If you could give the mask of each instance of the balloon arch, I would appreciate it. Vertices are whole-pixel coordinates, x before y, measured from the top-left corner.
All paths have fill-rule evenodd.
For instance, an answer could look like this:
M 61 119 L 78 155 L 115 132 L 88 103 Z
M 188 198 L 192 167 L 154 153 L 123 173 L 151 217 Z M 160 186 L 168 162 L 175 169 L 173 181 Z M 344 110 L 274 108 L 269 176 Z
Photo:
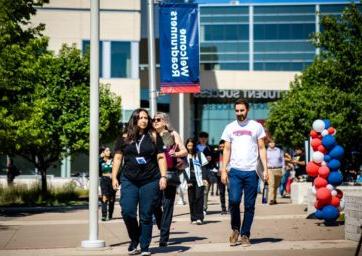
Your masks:
M 343 178 L 342 174 L 339 169 L 341 165 L 341 160 L 344 154 L 344 149 L 339 145 L 337 145 L 335 137 L 336 129 L 332 127 L 329 120 L 318 120 L 313 121 L 313 128 L 310 132 L 311 139 L 311 146 L 313 149 L 312 160 L 307 164 L 306 169 L 308 176 L 315 177 L 312 190 L 316 197 L 315 207 L 316 209 L 315 216 L 319 219 L 323 219 L 327 222 L 331 222 L 336 221 L 344 207 L 343 192 L 336 187 L 342 184 Z

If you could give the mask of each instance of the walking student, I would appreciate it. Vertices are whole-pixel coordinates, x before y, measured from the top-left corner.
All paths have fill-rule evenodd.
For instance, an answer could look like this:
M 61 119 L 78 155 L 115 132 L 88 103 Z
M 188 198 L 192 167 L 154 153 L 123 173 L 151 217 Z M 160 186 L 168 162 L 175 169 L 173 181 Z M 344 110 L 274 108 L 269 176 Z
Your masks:
M 285 160 L 284 162 L 284 155 L 283 151 L 279 148 L 275 146 L 275 144 L 274 140 L 270 140 L 268 144 L 267 153 L 267 161 L 268 171 L 269 181 L 268 179 L 269 187 L 269 193 L 268 197 L 270 201 L 269 200 L 269 205 L 272 205 L 277 204 L 277 199 L 276 201 L 278 188 L 280 185 L 281 180 L 283 173 Z
M 204 168 L 208 163 L 208 162 L 205 156 L 202 152 L 197 152 L 196 146 L 196 142 L 191 138 L 186 140 L 185 146 L 188 152 L 187 160 L 189 165 L 185 170 L 185 177 L 187 181 L 188 185 L 188 194 L 190 213 L 191 223 L 200 225 L 203 224 L 204 218 L 203 208 L 204 204 L 204 191 L 205 187 L 208 183 L 206 179 L 206 169 Z
M 111 177 L 113 160 L 112 161 L 111 155 L 111 151 L 109 147 L 105 147 L 101 153 L 100 166 L 101 180 L 100 180 L 102 207 L 101 205 L 102 213 L 102 221 L 111 220 L 113 216 L 114 207 L 115 201 L 116 190 L 113 189 L 112 185 L 112 181 Z
M 234 246 L 240 244 L 243 246 L 250 246 L 250 232 L 253 221 L 255 209 L 255 203 L 257 195 L 258 180 L 258 176 L 256 171 L 257 167 L 258 157 L 260 157 L 263 167 L 263 179 L 268 180 L 266 157 L 266 151 L 264 142 L 265 132 L 261 124 L 247 118 L 249 109 L 249 105 L 247 101 L 243 99 L 238 99 L 234 104 L 236 120 L 228 124 L 224 130 L 221 139 L 225 140 L 225 144 L 223 154 L 223 166 L 221 172 L 221 179 L 224 184 L 229 184 L 229 204 L 231 219 L 231 226 L 232 232 L 229 238 L 230 246 Z M 244 216 L 242 226 L 240 215 L 240 204 L 243 192 L 244 194 Z M 229 172 L 226 171 L 229 164 Z M 239 242 L 239 235 L 242 237 Z
M 167 167 L 164 151 L 164 145 L 161 138 L 152 127 L 151 119 L 146 109 L 138 109 L 133 112 L 129 121 L 126 135 L 119 138 L 116 143 L 112 171 L 112 184 L 114 189 L 117 189 L 119 185 L 117 175 L 122 162 L 123 161 L 121 173 L 121 197 L 120 202 L 122 210 L 121 212 L 131 241 L 127 251 L 130 255 L 139 254 L 138 245 L 140 245 L 141 255 L 151 255 L 149 248 L 152 236 L 152 227 L 153 229 L 152 215 L 158 199 L 159 190 L 164 190 L 167 185 L 166 175 Z M 139 221 L 136 219 L 139 212 Z
M 167 164 L 167 170 L 169 173 L 173 172 L 175 177 L 179 177 L 179 172 L 176 166 L 177 162 L 177 158 L 186 157 L 187 155 L 187 151 L 182 141 L 180 136 L 172 127 L 169 120 L 169 116 L 165 113 L 157 112 L 153 120 L 153 126 L 162 139 L 164 146 Z M 166 247 L 168 242 L 170 233 L 170 229 L 172 221 L 173 212 L 176 193 L 176 189 L 179 184 L 175 184 L 169 183 L 165 190 L 161 191 L 160 195 L 160 199 L 161 203 L 155 211 L 156 220 L 160 228 L 160 238 L 159 247 Z
M 225 196 L 226 189 L 226 185 L 221 182 L 221 172 L 223 169 L 223 152 L 225 144 L 225 142 L 224 140 L 220 140 L 218 150 L 218 158 L 217 165 L 218 169 L 217 180 L 217 185 L 219 189 L 219 193 L 221 208 L 221 214 L 223 215 L 229 213 L 227 212 Z

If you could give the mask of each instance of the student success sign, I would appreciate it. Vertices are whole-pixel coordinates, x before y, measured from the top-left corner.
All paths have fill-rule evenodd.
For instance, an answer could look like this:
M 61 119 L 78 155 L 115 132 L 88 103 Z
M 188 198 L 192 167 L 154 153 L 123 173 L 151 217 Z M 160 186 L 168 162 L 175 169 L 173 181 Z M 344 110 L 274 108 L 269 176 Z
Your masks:
M 159 13 L 160 49 L 160 71 L 161 93 L 196 93 L 200 92 L 199 73 L 199 39 L 198 8 L 197 4 L 161 4 Z

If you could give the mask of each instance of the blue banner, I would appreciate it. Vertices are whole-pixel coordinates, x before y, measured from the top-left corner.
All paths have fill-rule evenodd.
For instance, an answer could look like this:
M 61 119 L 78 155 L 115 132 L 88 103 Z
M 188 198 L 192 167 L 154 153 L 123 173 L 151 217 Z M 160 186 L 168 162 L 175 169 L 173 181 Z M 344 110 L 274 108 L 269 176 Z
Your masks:
M 199 17 L 197 4 L 160 4 L 159 15 L 160 49 L 160 71 L 161 93 L 196 93 L 200 92 L 199 72 Z

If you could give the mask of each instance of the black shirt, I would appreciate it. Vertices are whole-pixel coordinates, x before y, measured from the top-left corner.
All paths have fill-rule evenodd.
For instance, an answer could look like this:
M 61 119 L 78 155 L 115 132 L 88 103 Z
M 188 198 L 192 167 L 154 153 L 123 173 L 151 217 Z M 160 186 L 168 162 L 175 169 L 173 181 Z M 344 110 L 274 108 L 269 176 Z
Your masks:
M 123 155 L 123 160 L 124 162 L 121 171 L 123 176 L 132 181 L 145 182 L 160 178 L 160 171 L 158 165 L 157 158 L 157 154 L 164 152 L 163 147 L 164 145 L 161 138 L 157 133 L 155 144 L 153 141 L 150 134 L 148 133 L 143 136 L 145 137 L 140 136 L 137 140 L 137 144 L 139 144 L 140 152 L 137 151 L 136 142 L 133 142 L 129 144 L 124 141 L 124 138 L 118 138 L 114 150 L 115 152 L 120 151 Z M 136 158 L 144 158 L 146 164 L 139 164 Z

